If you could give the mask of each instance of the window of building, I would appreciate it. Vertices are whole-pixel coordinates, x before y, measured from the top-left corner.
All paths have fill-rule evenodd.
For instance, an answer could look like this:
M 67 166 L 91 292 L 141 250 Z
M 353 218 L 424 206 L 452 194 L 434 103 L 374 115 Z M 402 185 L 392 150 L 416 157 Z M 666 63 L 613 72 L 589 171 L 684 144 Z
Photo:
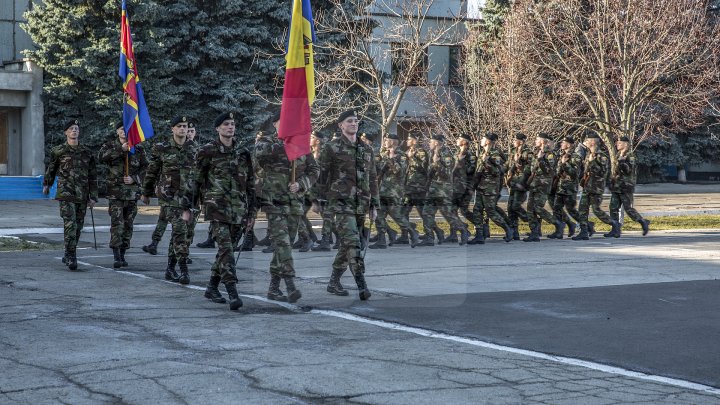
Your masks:
M 462 83 L 461 69 L 462 59 L 462 46 L 450 46 L 449 49 L 448 72 L 448 85 L 461 85 Z
M 426 48 L 421 61 L 416 65 L 414 69 L 410 70 L 410 66 L 413 64 L 412 57 L 407 51 L 401 43 L 391 43 L 392 71 L 392 84 L 397 85 L 406 84 L 410 86 L 422 86 L 427 84 L 428 58 L 428 53 Z

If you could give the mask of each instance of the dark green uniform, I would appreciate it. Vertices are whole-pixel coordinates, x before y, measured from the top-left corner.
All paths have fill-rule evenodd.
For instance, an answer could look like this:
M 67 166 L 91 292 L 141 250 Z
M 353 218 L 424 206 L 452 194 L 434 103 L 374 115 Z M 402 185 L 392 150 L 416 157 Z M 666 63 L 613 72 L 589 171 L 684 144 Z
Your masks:
M 637 171 L 637 160 L 633 152 L 629 154 L 618 156 L 617 166 L 613 176 L 610 181 L 610 186 L 611 198 L 609 210 L 612 219 L 616 221 L 620 219 L 619 212 L 621 205 L 632 220 L 642 224 L 645 221 L 638 211 L 633 207 L 633 196 L 636 183 Z
M 423 210 L 427 195 L 430 181 L 429 176 L 429 156 L 426 150 L 417 145 L 416 147 L 410 150 L 410 155 L 408 158 L 408 164 L 405 188 L 404 215 L 408 218 L 413 207 L 415 207 L 419 215 L 422 216 Z
M 474 211 L 477 216 L 481 216 L 484 210 L 489 219 L 504 229 L 509 225 L 498 211 L 497 204 L 504 176 L 504 168 L 505 162 L 501 153 L 497 148 L 493 147 L 484 153 L 478 161 L 476 173 L 477 179 L 477 199 Z
M 556 169 L 556 157 L 554 153 L 550 148 L 546 148 L 543 152 L 543 157 L 533 156 L 529 185 L 528 210 L 529 224 L 532 230 L 539 232 L 542 219 L 552 224 L 556 223 L 554 216 L 545 208 L 552 185 Z
M 463 154 L 458 154 L 455 160 L 455 166 L 453 170 L 453 202 L 455 211 L 460 213 L 475 226 L 477 227 L 482 225 L 482 219 L 472 211 L 469 207 L 475 193 L 474 182 L 477 166 L 477 159 L 474 153 L 469 149 Z
M 553 214 L 557 220 L 563 221 L 567 224 L 572 224 L 571 218 L 580 223 L 580 216 L 577 210 L 577 197 L 582 161 L 580 156 L 569 149 L 568 151 L 561 151 L 561 159 L 558 158 L 556 180 L 557 186 L 555 199 L 553 203 Z M 562 157 L 566 154 L 569 155 L 568 161 L 562 162 Z
M 409 232 L 410 224 L 403 212 L 402 202 L 404 195 L 404 188 L 407 172 L 407 157 L 399 148 L 395 148 L 395 156 L 391 159 L 387 150 L 382 150 L 379 162 L 376 166 L 378 169 L 378 181 L 380 185 L 380 205 L 376 222 L 377 229 L 379 237 L 384 238 L 384 234 L 388 232 L 389 227 L 386 219 L 388 215 L 398 224 L 401 230 Z
M 519 220 L 529 221 L 528 214 L 523 205 L 527 198 L 528 180 L 531 174 L 532 154 L 531 150 L 524 144 L 518 149 L 513 149 L 509 155 L 507 181 L 509 195 L 507 205 L 508 216 L 511 227 L 517 230 L 519 225 Z
M 438 210 L 454 230 L 459 230 L 463 232 L 467 230 L 467 225 L 459 219 L 456 211 L 452 209 L 453 181 L 452 175 L 455 165 L 454 157 L 450 151 L 445 147 L 441 147 L 439 153 L 439 158 L 435 161 L 431 155 L 430 159 L 430 180 L 426 198 L 422 213 L 423 223 L 426 236 L 432 235 L 433 230 L 440 235 L 435 219 L 435 216 Z M 442 239 L 438 241 L 442 244 Z
M 584 176 L 581 184 L 583 190 L 579 207 L 580 222 L 583 229 L 587 229 L 590 208 L 592 208 L 594 215 L 604 223 L 612 225 L 612 219 L 601 207 L 602 199 L 605 188 L 605 180 L 608 173 L 609 161 L 607 155 L 600 151 L 594 154 L 588 153 L 584 162 Z

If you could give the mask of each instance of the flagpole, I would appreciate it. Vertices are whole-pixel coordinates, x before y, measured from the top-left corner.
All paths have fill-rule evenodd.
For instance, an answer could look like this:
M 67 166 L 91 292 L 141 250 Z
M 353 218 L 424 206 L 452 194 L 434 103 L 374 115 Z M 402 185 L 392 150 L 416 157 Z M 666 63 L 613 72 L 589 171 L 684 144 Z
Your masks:
M 126 151 L 125 156 L 125 176 L 128 177 L 129 175 L 129 151 Z
M 295 183 L 296 181 L 296 160 L 293 160 L 292 163 L 291 182 L 291 183 Z

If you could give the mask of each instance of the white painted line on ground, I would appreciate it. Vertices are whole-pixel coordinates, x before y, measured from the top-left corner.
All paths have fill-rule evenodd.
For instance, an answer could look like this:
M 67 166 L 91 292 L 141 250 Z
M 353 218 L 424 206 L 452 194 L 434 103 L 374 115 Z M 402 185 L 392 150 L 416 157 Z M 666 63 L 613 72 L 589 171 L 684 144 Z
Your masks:
M 703 392 L 715 395 L 720 395 L 720 388 L 713 387 L 684 380 L 639 372 L 599 363 L 567 357 L 552 355 L 540 352 L 496 344 L 476 339 L 452 335 L 421 328 L 407 326 L 391 322 L 373 319 L 362 316 L 335 310 L 314 309 L 308 312 L 304 311 L 297 305 L 270 300 L 264 297 L 254 295 L 238 294 L 242 297 L 276 305 L 297 312 L 307 313 L 332 317 L 375 326 L 391 330 L 409 333 L 420 336 L 466 344 L 478 347 L 521 355 L 567 365 L 575 366 L 617 375 L 669 385 L 691 390 Z M 157 279 L 144 275 L 122 270 L 117 270 L 85 262 L 78 261 L 78 264 L 111 272 L 124 274 L 144 279 L 150 279 L 199 291 L 205 291 L 204 287 L 192 285 L 182 285 L 170 281 Z M 59 261 L 62 257 L 56 257 Z

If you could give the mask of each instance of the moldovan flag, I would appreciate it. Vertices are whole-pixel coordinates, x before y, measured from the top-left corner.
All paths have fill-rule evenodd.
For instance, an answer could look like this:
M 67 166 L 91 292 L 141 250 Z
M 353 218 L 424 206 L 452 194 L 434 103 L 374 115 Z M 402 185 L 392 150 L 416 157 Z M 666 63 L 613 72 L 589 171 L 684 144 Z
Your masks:
M 149 138 L 153 137 L 154 133 L 145 101 L 137 70 L 137 66 L 133 48 L 132 40 L 126 8 L 126 1 L 122 0 L 121 35 L 120 41 L 121 45 L 121 49 L 119 65 L 119 75 L 123 82 L 124 95 L 123 116 L 123 126 L 127 136 L 128 146 L 134 151 L 133 147 Z
M 286 67 L 281 112 L 281 118 L 277 137 L 284 140 L 286 154 L 291 161 L 310 153 L 311 115 L 310 109 L 315 97 L 315 87 L 313 53 L 313 43 L 316 39 L 311 8 L 309 0 L 293 0 L 293 8 L 290 23 L 289 38 L 286 56 Z

